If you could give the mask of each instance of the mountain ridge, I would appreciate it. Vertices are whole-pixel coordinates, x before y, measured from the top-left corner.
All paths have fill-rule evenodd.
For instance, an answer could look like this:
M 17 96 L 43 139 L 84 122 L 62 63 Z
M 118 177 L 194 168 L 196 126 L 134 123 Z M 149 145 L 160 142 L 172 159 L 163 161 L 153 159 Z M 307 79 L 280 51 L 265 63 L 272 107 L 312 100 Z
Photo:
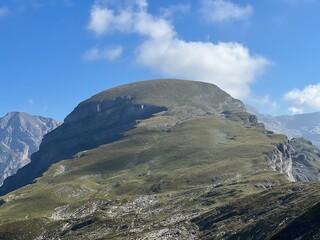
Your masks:
M 285 136 L 267 131 L 255 116 L 244 111 L 244 105 L 214 85 L 196 82 L 167 79 L 143 82 L 122 86 L 102 93 L 80 103 L 60 127 L 46 135 L 38 152 L 33 155 L 32 162 L 6 181 L 0 189 L 2 204 L 0 208 L 0 239 L 39 239 L 213 239 L 270 239 L 301 215 L 307 212 L 320 201 L 320 193 L 315 183 L 290 182 L 293 161 L 288 140 Z M 31 172 L 31 178 L 26 182 L 24 174 Z M 300 145 L 298 140 L 296 150 L 298 160 Z
M 19 171 L 12 178 L 12 184 L 8 183 L 11 178 L 6 180 L 0 190 L 1 195 L 8 193 L 10 191 L 31 183 L 45 171 L 50 165 L 66 158 L 70 158 L 78 152 L 98 146 L 121 138 L 121 133 L 133 128 L 136 120 L 148 118 L 159 112 L 168 110 L 169 108 L 182 106 L 188 103 L 195 106 L 185 110 L 186 114 L 197 115 L 211 114 L 235 109 L 244 110 L 243 104 L 238 100 L 233 99 L 216 86 L 201 82 L 178 80 L 150 80 L 124 85 L 101 92 L 82 102 L 66 117 L 65 121 L 61 126 L 45 136 L 40 147 L 40 152 L 35 153 L 32 157 L 31 165 L 25 167 Z M 41 156 L 41 148 L 49 142 L 49 144 L 55 141 L 53 135 L 60 136 L 65 135 L 67 143 L 62 140 L 58 143 L 61 156 L 58 156 L 47 148 L 44 152 L 44 156 Z M 90 132 L 89 128 L 95 125 L 96 128 L 103 128 L 107 132 Z M 73 136 L 73 130 L 67 130 L 78 128 L 80 135 Z M 161 96 L 161 88 L 166 90 L 166 96 Z M 45 157 L 46 162 L 37 160 Z M 204 95 L 196 95 L 200 90 Z M 78 119 L 78 123 L 75 127 L 73 123 Z M 102 119 L 108 119 L 107 123 Z M 211 91 L 216 92 L 213 96 Z M 83 139 L 78 141 L 75 138 Z M 79 143 L 84 140 L 86 143 Z M 214 98 L 219 100 L 212 101 Z
M 22 112 L 10 112 L 0 119 L 0 147 L 1 171 L 0 184 L 2 185 L 3 180 L 9 176 L 15 174 L 17 170 L 29 163 L 31 155 L 38 150 L 39 146 L 44 135 L 61 124 L 58 121 L 40 116 L 35 116 Z
M 261 113 L 253 107 L 246 105 L 246 108 L 250 113 L 255 114 L 268 130 L 274 131 L 274 132 L 287 135 L 289 139 L 294 138 L 298 138 L 303 137 L 313 143 L 319 147 L 320 145 L 320 112 L 308 113 L 303 114 L 287 115 L 274 116 L 266 114 Z

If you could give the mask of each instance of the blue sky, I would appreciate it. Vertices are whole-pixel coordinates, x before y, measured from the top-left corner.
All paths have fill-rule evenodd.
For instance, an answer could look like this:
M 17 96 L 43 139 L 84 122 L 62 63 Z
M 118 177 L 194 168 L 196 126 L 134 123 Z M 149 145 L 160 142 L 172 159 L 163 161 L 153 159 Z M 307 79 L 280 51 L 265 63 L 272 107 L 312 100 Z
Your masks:
M 0 117 L 11 111 L 24 111 L 32 114 L 52 117 L 61 120 L 79 103 L 94 94 L 111 87 L 140 80 L 171 77 L 198 80 L 214 83 L 235 97 L 258 108 L 262 112 L 276 115 L 320 111 L 320 34 L 316 27 L 320 20 L 320 2 L 316 0 L 195 0 L 191 1 L 183 0 L 86 0 L 82 1 L 70 0 L 1 0 L 0 5 L 0 75 L 1 83 L 0 106 Z

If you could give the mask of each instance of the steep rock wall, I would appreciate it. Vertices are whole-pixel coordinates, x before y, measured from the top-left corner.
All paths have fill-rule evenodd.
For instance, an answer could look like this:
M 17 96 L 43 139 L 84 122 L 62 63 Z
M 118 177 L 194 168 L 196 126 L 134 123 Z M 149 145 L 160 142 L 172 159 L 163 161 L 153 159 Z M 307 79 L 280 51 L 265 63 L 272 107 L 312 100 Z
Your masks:
M 267 162 L 271 167 L 273 169 L 278 172 L 286 174 L 290 181 L 295 181 L 295 180 L 292 174 L 292 158 L 290 152 L 290 147 L 289 142 L 284 142 L 275 145 L 275 149 L 271 152 L 267 154 L 268 158 Z

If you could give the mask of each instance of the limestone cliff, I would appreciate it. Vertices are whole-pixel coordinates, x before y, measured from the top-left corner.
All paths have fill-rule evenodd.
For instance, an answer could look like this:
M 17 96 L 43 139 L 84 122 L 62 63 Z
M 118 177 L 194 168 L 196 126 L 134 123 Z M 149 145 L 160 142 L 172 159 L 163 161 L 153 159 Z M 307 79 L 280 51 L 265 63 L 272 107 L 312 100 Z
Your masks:
M 0 119 L 0 185 L 2 185 L 4 179 L 16 173 L 21 168 L 30 162 L 30 158 L 33 153 L 37 151 L 44 135 L 56 128 L 60 123 L 52 119 L 38 116 L 33 116 L 26 113 L 16 112 L 12 112 L 1 118 Z
M 276 144 L 275 148 L 272 152 L 268 153 L 268 159 L 267 161 L 271 168 L 278 172 L 285 173 L 287 176 L 291 181 L 295 181 L 295 178 L 293 177 L 292 170 L 292 160 L 290 152 L 290 148 L 289 141 L 285 142 Z

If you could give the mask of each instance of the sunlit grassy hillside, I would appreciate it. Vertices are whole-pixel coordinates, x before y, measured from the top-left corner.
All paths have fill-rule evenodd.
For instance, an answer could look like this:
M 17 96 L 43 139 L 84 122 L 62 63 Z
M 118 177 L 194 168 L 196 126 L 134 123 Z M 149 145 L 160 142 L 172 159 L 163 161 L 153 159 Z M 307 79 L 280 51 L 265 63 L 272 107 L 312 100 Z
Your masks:
M 25 186 L 2 197 L 5 203 L 0 207 L 0 239 L 166 239 L 220 239 L 236 236 L 255 236 L 251 239 L 266 239 L 276 233 L 288 224 L 290 220 L 299 215 L 318 201 L 320 197 L 314 186 L 290 182 L 286 174 L 275 171 L 267 164 L 270 153 L 276 151 L 276 145 L 287 141 L 284 135 L 268 134 L 262 126 L 253 121 L 251 116 L 243 111 L 242 104 L 211 84 L 173 80 L 159 80 L 154 82 L 143 82 L 104 92 L 80 104 L 59 129 L 37 156 L 47 156 L 41 152 L 49 148 L 53 151 L 66 128 L 71 137 L 73 128 L 75 138 L 82 133 L 78 122 L 90 123 L 98 116 L 105 116 L 105 129 L 115 125 L 108 125 L 110 114 L 117 109 L 121 122 L 126 116 L 126 112 L 120 112 L 121 107 L 132 104 L 141 106 L 154 104 L 167 108 L 146 119 L 135 119 L 134 127 L 121 133 L 121 138 L 88 150 L 84 145 L 82 150 L 73 154 L 73 157 L 59 161 L 53 165 L 33 184 Z M 104 123 L 99 117 L 99 129 L 91 128 L 85 141 L 94 140 Z M 303 194 L 313 195 L 308 201 L 303 201 Z M 126 102 L 109 103 L 120 97 Z M 254 235 L 260 225 L 264 230 Z M 273 226 L 272 231 L 264 227 L 268 225 Z M 157 96 L 152 99 L 152 92 Z M 95 108 L 98 103 L 101 108 Z

